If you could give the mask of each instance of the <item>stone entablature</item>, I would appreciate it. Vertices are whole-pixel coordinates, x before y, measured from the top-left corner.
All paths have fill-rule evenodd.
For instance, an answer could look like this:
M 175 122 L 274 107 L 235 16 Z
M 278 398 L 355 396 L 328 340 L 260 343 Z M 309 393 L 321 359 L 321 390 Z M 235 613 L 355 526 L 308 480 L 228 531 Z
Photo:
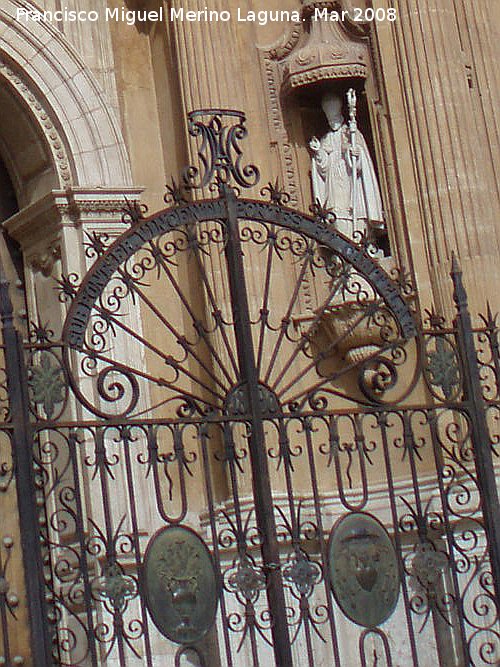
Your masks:
M 97 225 L 103 231 L 111 233 L 122 227 L 121 217 L 128 202 L 138 202 L 143 188 L 123 188 L 110 190 L 83 188 L 71 188 L 63 191 L 53 191 L 35 203 L 25 208 L 4 222 L 4 230 L 20 244 L 28 264 L 35 272 L 40 271 L 46 276 L 51 275 L 55 261 L 61 257 L 61 245 L 64 241 L 64 228 L 92 227 Z

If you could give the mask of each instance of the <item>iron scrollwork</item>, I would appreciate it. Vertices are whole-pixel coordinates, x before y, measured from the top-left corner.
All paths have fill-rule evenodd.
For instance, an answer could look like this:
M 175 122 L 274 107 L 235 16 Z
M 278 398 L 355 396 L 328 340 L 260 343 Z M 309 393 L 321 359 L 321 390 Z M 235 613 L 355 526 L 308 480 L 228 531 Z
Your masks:
M 269 201 L 238 198 L 231 188 L 252 183 L 256 172 L 244 170 L 236 145 L 243 136 L 242 119 L 236 115 L 233 135 L 216 123 L 202 132 L 203 117 L 191 119 L 208 150 L 216 151 L 188 181 L 220 185 L 217 198 L 189 204 L 175 182 L 169 189 L 167 210 L 148 218 L 138 206 L 127 211 L 128 229 L 115 241 L 98 232 L 87 237 L 86 252 L 95 265 L 81 282 L 74 274 L 60 278 L 61 297 L 71 303 L 62 341 L 53 341 L 39 325 L 26 348 L 31 382 L 36 509 L 54 664 L 65 665 L 168 661 L 179 666 L 190 658 L 209 665 L 206 636 L 216 622 L 220 664 L 271 664 L 276 620 L 283 622 L 302 664 L 373 664 L 420 664 L 421 643 L 437 665 L 444 643 L 457 648 L 456 664 L 488 665 L 499 662 L 498 611 L 473 445 L 475 424 L 462 387 L 466 378 L 462 338 L 436 318 L 422 330 L 407 299 L 413 294 L 403 273 L 387 275 L 372 257 L 365 241 L 350 242 L 324 221 L 285 208 L 286 196 L 275 182 L 263 192 Z M 495 453 L 500 441 L 498 326 L 491 312 L 475 336 L 482 397 L 488 401 L 490 433 L 480 440 Z M 257 377 L 243 379 L 235 336 L 237 315 L 228 292 L 227 250 L 232 242 L 242 260 L 251 335 L 244 339 L 253 355 Z M 252 431 L 261 426 L 264 433 L 259 450 L 274 493 L 267 505 L 254 494 Z M 255 508 L 276 519 L 276 557 L 265 557 L 266 540 Z M 9 604 L 6 572 L 0 568 L 0 605 L 8 622 L 17 612 Z M 280 577 L 285 606 L 278 620 L 270 600 L 271 583 Z M 69 377 L 78 409 L 64 412 L 68 390 L 57 386 Z M 422 383 L 411 393 L 422 373 L 435 400 L 422 403 Z M 41 374 L 57 383 L 46 398 Z M 3 438 L 10 449 L 11 423 L 7 421 Z M 186 276 L 194 277 L 195 290 L 187 288 Z M 328 537 L 337 516 L 346 515 Z M 194 522 L 205 540 L 186 525 Z M 455 357 L 460 376 L 449 368 Z
M 204 109 L 191 112 L 188 116 L 188 131 L 192 137 L 201 138 L 201 144 L 198 149 L 198 155 L 201 165 L 201 170 L 195 166 L 190 166 L 185 169 L 183 175 L 185 185 L 190 188 L 203 188 L 212 183 L 229 183 L 232 178 L 239 187 L 250 188 L 257 184 L 259 179 L 259 169 L 253 164 L 242 165 L 243 153 L 239 145 L 240 141 L 246 138 L 247 133 L 245 114 L 239 111 L 224 109 Z
M 94 380 L 100 401 L 85 396 L 76 380 L 78 372 L 72 368 L 69 379 L 80 401 L 98 416 L 134 415 L 146 386 L 158 386 L 163 394 L 159 406 L 172 402 L 194 405 L 202 414 L 221 409 L 240 379 L 233 347 L 235 324 L 227 310 L 224 314 L 216 300 L 217 287 L 207 269 L 207 261 L 217 262 L 226 282 L 228 269 L 222 255 L 227 243 L 227 213 L 223 197 L 176 207 L 153 217 L 140 220 L 105 250 L 100 239 L 91 239 L 89 248 L 99 256 L 79 289 L 74 275 L 61 278 L 61 295 L 72 302 L 64 328 L 66 364 L 72 366 L 68 349 L 77 350 L 81 372 Z M 394 390 L 408 361 L 404 342 L 416 333 L 412 312 L 394 283 L 363 250 L 331 229 L 277 204 L 235 199 L 241 246 L 244 250 L 244 270 L 250 275 L 257 257 L 264 262 L 259 306 L 250 326 L 255 333 L 255 350 L 262 386 L 275 395 L 278 403 L 294 409 L 307 404 L 312 407 L 339 390 L 335 386 L 359 368 L 361 394 L 351 398 L 359 403 L 365 396 L 370 403 L 396 399 Z M 125 362 L 114 355 L 119 340 L 143 347 L 160 361 L 162 372 L 155 375 L 138 363 Z M 199 317 L 191 292 L 174 276 L 178 266 L 188 266 L 197 273 L 211 313 Z M 126 318 L 139 307 L 150 314 L 166 332 L 163 346 L 154 345 Z M 302 283 L 317 276 L 326 285 L 315 312 L 308 316 L 300 315 Z M 163 312 L 158 299 L 160 284 L 168 302 L 177 303 L 191 323 L 185 335 Z M 275 280 L 289 285 L 281 312 L 270 312 Z M 347 303 L 353 312 L 339 329 L 338 304 Z M 203 349 L 208 349 L 217 367 L 212 371 L 203 360 Z M 188 359 L 203 371 L 199 377 L 188 374 Z M 300 395 L 295 390 L 299 378 L 306 378 Z M 266 344 L 271 350 L 268 361 L 263 354 Z M 328 340 L 322 342 L 323 329 Z M 304 354 L 310 361 L 303 363 Z

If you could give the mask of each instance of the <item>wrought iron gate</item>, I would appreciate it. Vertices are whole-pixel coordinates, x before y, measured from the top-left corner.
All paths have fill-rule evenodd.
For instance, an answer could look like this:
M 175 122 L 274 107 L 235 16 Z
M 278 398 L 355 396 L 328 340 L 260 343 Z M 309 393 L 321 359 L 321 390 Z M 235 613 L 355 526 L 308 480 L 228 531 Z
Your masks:
M 491 665 L 500 662 L 497 601 L 499 580 L 498 503 L 493 466 L 499 435 L 500 369 L 497 320 L 490 314 L 479 331 L 472 328 L 458 268 L 454 272 L 458 320 L 450 329 L 433 313 L 426 328 L 418 323 L 412 290 L 399 273 L 386 274 L 365 238 L 354 244 L 334 231 L 329 212 L 317 207 L 313 218 L 286 208 L 286 195 L 270 184 L 259 201 L 241 198 L 237 189 L 257 183 L 257 168 L 241 165 L 240 139 L 245 136 L 244 117 L 237 112 L 210 111 L 191 114 L 190 133 L 202 139 L 200 154 L 204 174 L 191 167 L 184 177 L 193 185 L 215 187 L 215 197 L 188 204 L 177 186 L 170 188 L 170 208 L 150 218 L 131 205 L 125 217 L 131 227 L 115 240 L 95 232 L 87 237 L 86 254 L 96 260 L 81 284 L 74 274 L 60 279 L 61 298 L 70 304 L 61 341 L 52 340 L 48 327 L 36 322 L 25 350 L 28 376 L 20 378 L 22 347 L 11 321 L 6 284 L 2 283 L 3 325 L 9 402 L 4 431 L 12 434 L 32 625 L 34 661 L 38 665 L 301 665 Z M 5 632 L 9 601 L 3 594 L 0 603 Z

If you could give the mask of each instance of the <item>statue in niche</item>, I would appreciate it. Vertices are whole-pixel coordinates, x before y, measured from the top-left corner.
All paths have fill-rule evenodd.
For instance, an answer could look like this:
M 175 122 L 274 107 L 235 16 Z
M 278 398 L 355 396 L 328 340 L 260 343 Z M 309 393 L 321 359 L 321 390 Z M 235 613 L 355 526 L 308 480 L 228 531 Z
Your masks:
M 359 241 L 359 233 L 366 234 L 370 239 L 374 229 L 384 229 L 384 223 L 381 196 L 373 164 L 363 134 L 357 129 L 356 116 L 356 98 L 354 90 L 350 89 L 347 94 L 350 121 L 346 122 L 342 112 L 343 99 L 334 91 L 328 91 L 323 96 L 321 105 L 331 129 L 320 139 L 313 137 L 309 143 L 312 154 L 312 182 L 314 199 L 335 215 L 335 228 L 349 238 Z
M 384 223 L 381 196 L 373 164 L 364 137 L 357 127 L 356 116 L 356 97 L 354 89 L 350 89 L 347 94 L 349 121 L 345 120 L 342 112 L 343 100 L 335 91 L 329 91 L 324 94 L 321 105 L 331 129 L 320 139 L 313 137 L 309 143 L 312 154 L 312 181 L 314 198 L 320 205 L 334 214 L 334 227 L 351 240 L 360 241 L 362 234 L 373 242 L 374 230 L 384 228 Z M 335 342 L 336 352 L 354 367 L 377 353 L 382 343 L 379 329 L 370 325 L 370 321 L 362 316 L 365 304 L 358 302 L 356 295 L 364 279 L 354 271 L 356 288 L 336 291 L 321 319 L 320 334 L 325 336 L 327 346 Z M 373 247 L 368 249 L 369 254 L 380 262 L 384 252 Z M 366 282 L 367 295 L 371 290 Z

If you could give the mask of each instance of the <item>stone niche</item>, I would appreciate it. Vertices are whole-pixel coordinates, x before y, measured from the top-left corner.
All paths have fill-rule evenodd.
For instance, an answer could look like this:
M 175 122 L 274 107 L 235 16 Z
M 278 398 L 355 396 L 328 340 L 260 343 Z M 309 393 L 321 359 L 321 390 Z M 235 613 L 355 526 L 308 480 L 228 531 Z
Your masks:
M 325 1 L 306 0 L 302 2 L 300 18 L 281 39 L 270 47 L 260 49 L 262 72 L 267 93 L 269 128 L 280 179 L 290 197 L 290 206 L 308 212 L 313 202 L 311 179 L 311 153 L 308 146 L 310 137 L 323 137 L 329 128 L 320 101 L 325 91 L 334 91 L 346 100 L 346 91 L 353 87 L 357 94 L 357 125 L 365 139 L 381 186 L 381 171 L 378 167 L 372 123 L 375 104 L 378 100 L 370 42 L 370 24 L 352 21 L 346 13 L 343 20 L 338 20 L 347 9 L 347 3 L 339 0 Z M 346 364 L 354 367 L 376 354 L 383 341 L 375 339 L 364 321 L 358 326 L 360 305 L 345 299 L 337 299 L 325 311 L 312 342 L 318 351 L 333 346 L 334 351 L 329 359 L 325 360 L 325 376 Z M 308 327 L 315 313 L 314 287 L 305 281 L 302 288 L 305 307 L 298 319 L 300 328 Z M 376 259 L 386 271 L 393 268 L 386 231 L 381 231 L 375 241 L 381 251 Z M 348 119 L 347 107 L 342 114 Z M 335 340 L 343 341 L 336 346 Z M 352 383 L 350 376 L 345 382 Z M 382 199 L 386 199 L 382 188 Z
M 310 177 L 310 153 L 307 145 L 311 136 L 323 136 L 327 128 L 326 119 L 321 110 L 320 100 L 325 90 L 332 89 L 343 95 L 351 86 L 357 91 L 358 103 L 358 125 L 368 143 L 372 158 L 376 162 L 369 106 L 365 92 L 365 82 L 372 79 L 372 68 L 368 24 L 356 22 L 346 17 L 343 21 L 329 19 L 347 11 L 347 4 L 338 0 L 318 2 L 314 1 L 302 2 L 301 20 L 295 23 L 279 41 L 269 47 L 260 49 L 261 67 L 265 85 L 269 128 L 281 180 L 291 199 L 291 205 L 307 211 L 312 201 Z

